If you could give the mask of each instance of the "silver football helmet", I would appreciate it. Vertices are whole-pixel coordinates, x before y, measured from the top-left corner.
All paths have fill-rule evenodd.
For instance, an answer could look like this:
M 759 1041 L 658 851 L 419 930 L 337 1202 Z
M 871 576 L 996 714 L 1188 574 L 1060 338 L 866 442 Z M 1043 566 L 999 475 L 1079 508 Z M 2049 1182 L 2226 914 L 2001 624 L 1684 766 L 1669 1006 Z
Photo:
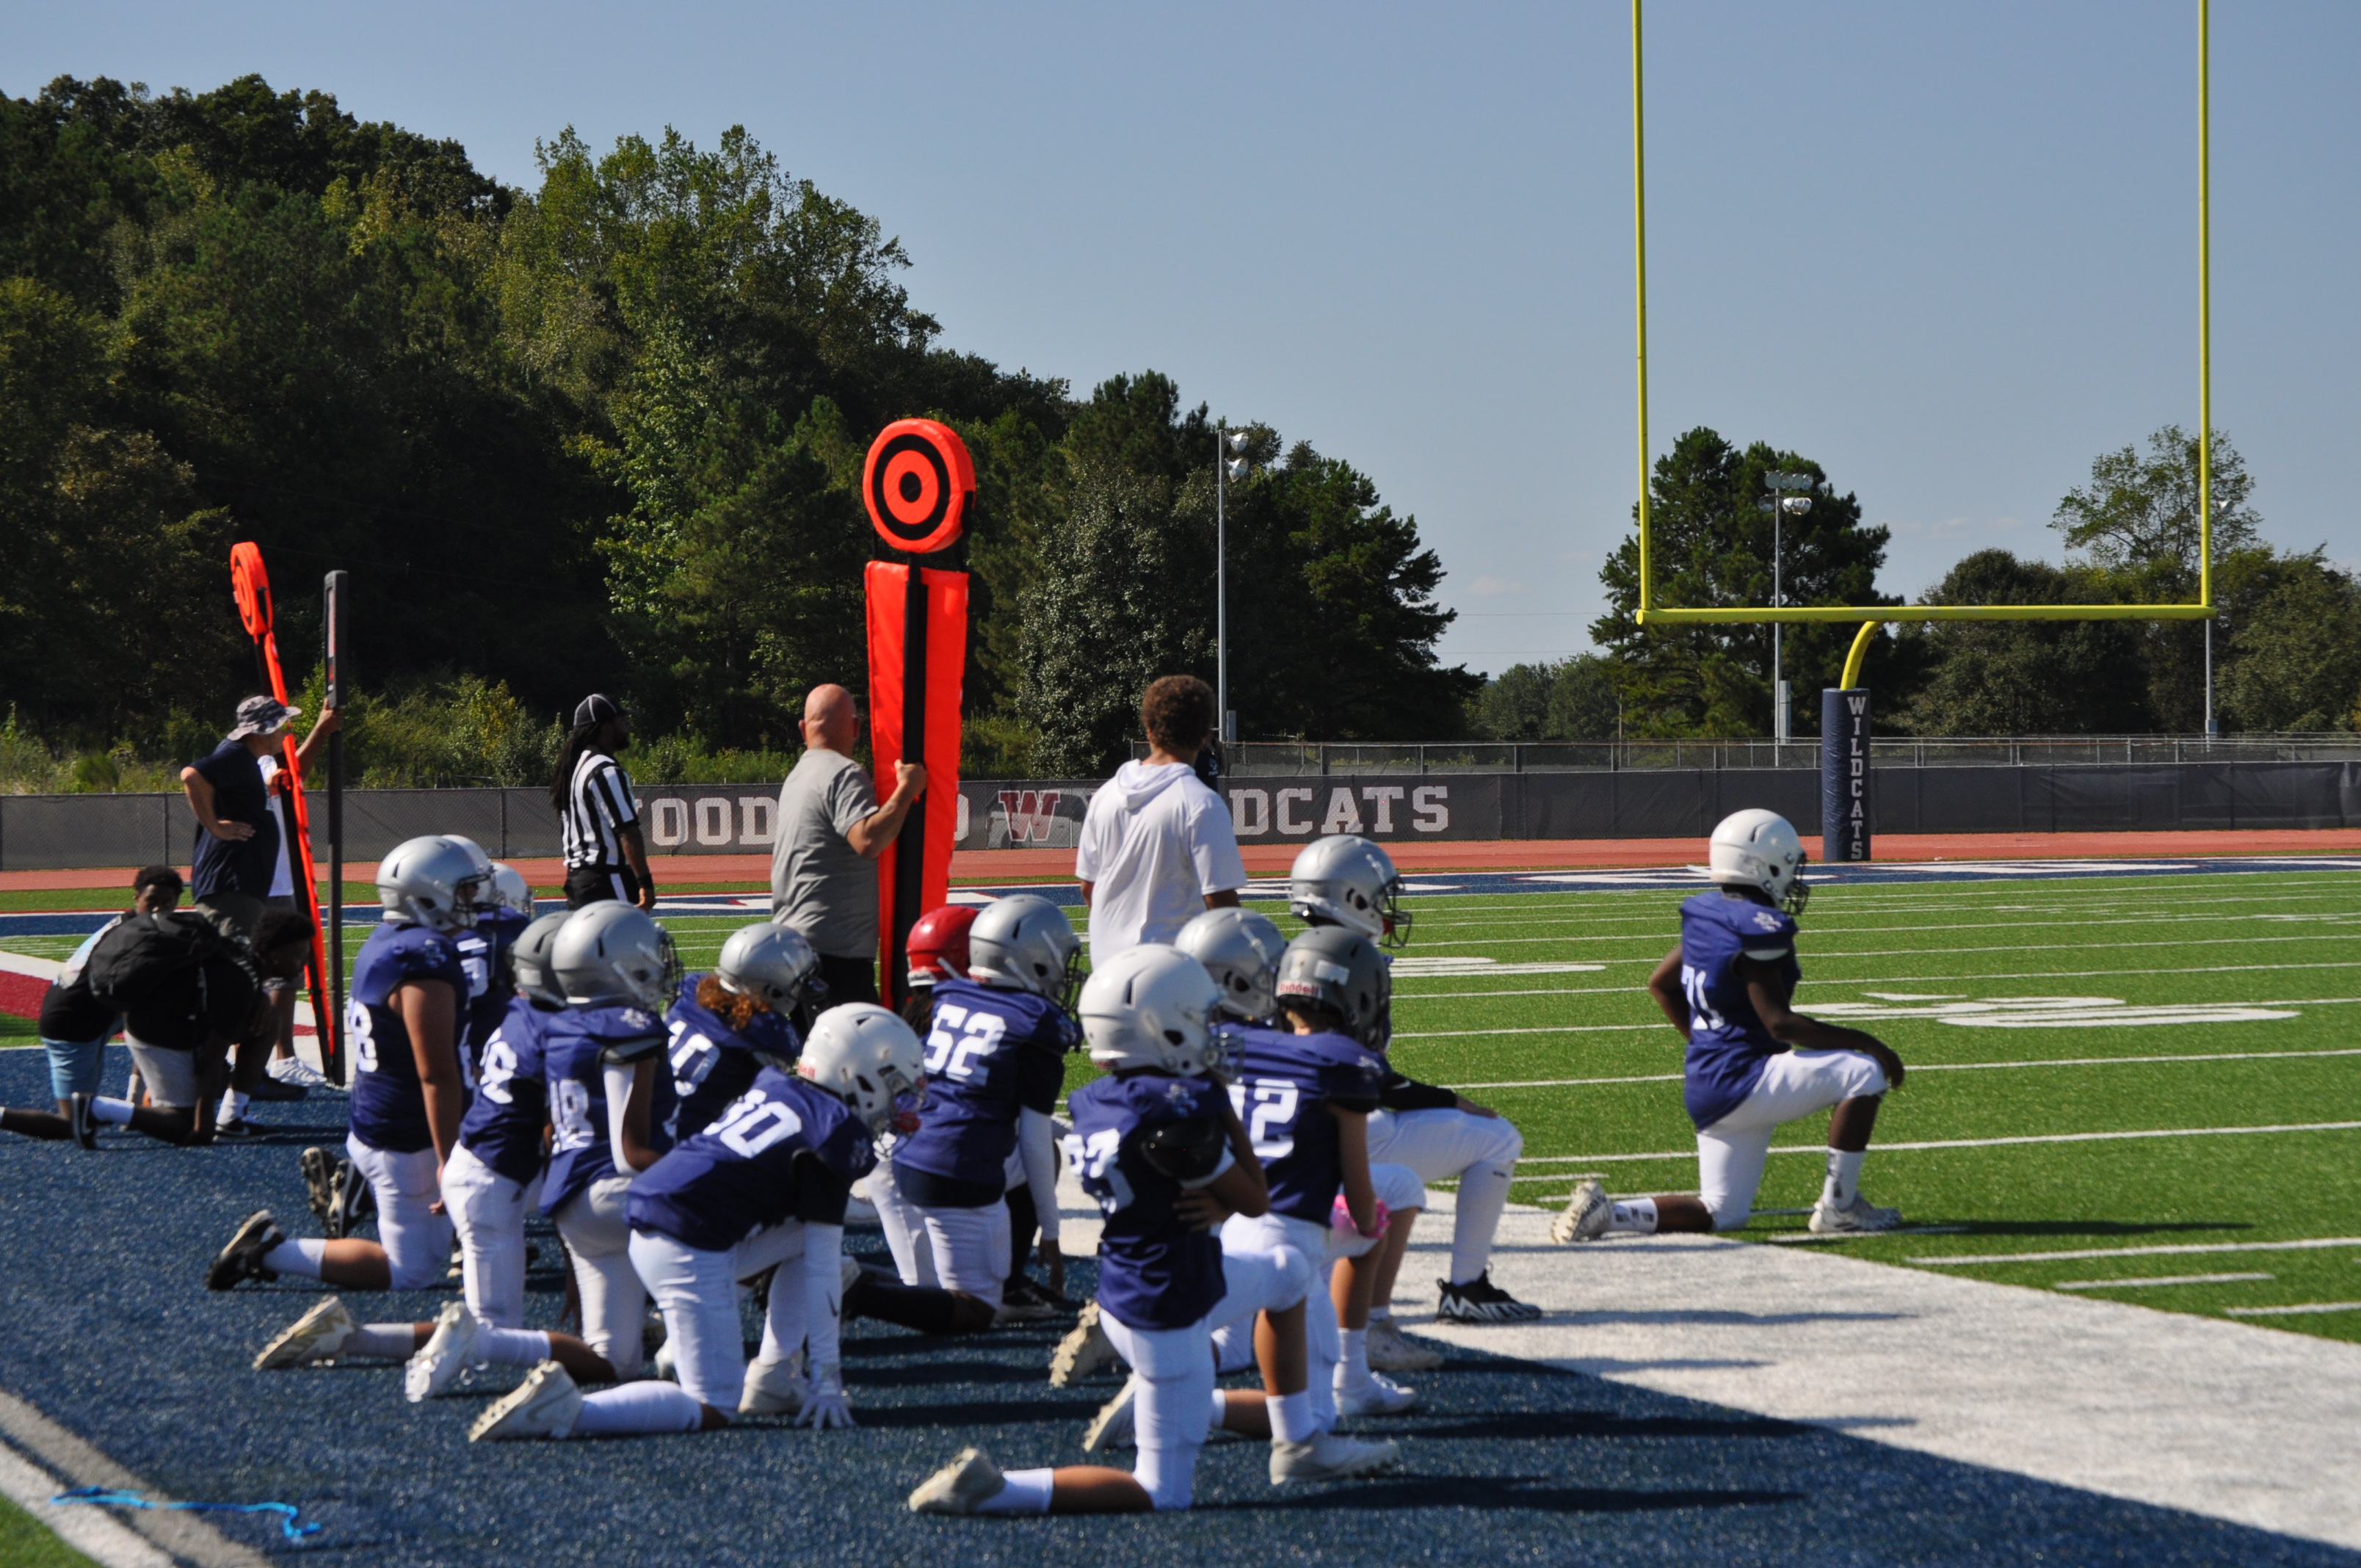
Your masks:
M 386 919 L 416 924 L 444 933 L 472 927 L 486 874 L 462 847 L 443 837 L 429 835 L 404 841 L 380 861 L 376 878 Z
M 1179 948 L 1143 943 L 1122 952 L 1093 971 L 1082 988 L 1078 1008 L 1093 1063 L 1107 1070 L 1150 1069 L 1187 1077 L 1200 1077 L 1219 1064 L 1210 1020 L 1223 994 L 1203 965 Z
M 557 911 L 536 918 L 520 933 L 511 950 L 511 964 L 517 989 L 530 998 L 558 1007 L 566 1001 L 551 964 L 551 952 L 560 930 L 570 917 L 570 912 Z
M 604 900 L 571 913 L 552 946 L 550 963 L 566 1003 L 575 1006 L 633 1005 L 660 1014 L 672 1003 L 682 972 L 670 933 L 637 906 Z
M 507 862 L 490 862 L 491 877 L 484 906 L 488 908 L 504 908 L 525 916 L 529 920 L 533 916 L 533 902 L 530 887 L 522 874 Z
M 1406 946 L 1413 917 L 1400 906 L 1400 879 L 1389 857 L 1378 845 L 1359 837 L 1341 835 L 1313 840 L 1299 853 L 1290 871 L 1290 903 L 1293 915 L 1315 925 L 1339 925 L 1390 947 Z
M 969 932 L 970 979 L 1022 989 L 1063 1003 L 1070 1002 L 1080 978 L 1081 943 L 1062 910 L 1038 895 L 1018 894 L 994 900 L 979 914 Z
M 1292 939 L 1281 962 L 1275 990 L 1281 1006 L 1293 1003 L 1322 1009 L 1334 1015 L 1346 1035 L 1370 1048 L 1383 1050 L 1389 1036 L 1390 970 L 1387 959 L 1367 938 L 1350 929 L 1334 926 L 1312 927 Z
M 808 939 L 793 929 L 766 921 L 741 927 L 725 941 L 714 971 L 725 990 L 759 998 L 776 1013 L 789 1014 L 804 999 L 819 960 Z
M 1279 963 L 1286 949 L 1286 940 L 1273 922 L 1259 913 L 1236 907 L 1210 909 L 1191 919 L 1176 937 L 1174 946 L 1203 965 L 1219 988 L 1221 1011 L 1237 1020 L 1255 1023 L 1269 1017 L 1276 1009 L 1274 988 Z
M 874 1003 L 852 1003 L 829 1009 L 818 1016 L 793 1071 L 842 1099 L 874 1135 L 883 1135 L 895 1125 L 900 1097 L 923 1095 L 925 1047 L 910 1026 L 893 1012 Z

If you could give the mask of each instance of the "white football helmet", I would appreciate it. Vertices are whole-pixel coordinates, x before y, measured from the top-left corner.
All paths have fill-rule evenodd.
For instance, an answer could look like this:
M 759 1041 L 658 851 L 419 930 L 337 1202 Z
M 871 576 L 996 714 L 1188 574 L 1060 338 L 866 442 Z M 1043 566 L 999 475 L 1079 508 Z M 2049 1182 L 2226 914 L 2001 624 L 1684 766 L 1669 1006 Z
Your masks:
M 533 903 L 530 886 L 522 873 L 506 862 L 490 862 L 491 875 L 484 906 L 489 908 L 504 908 L 523 916 L 529 920 L 533 916 Z
M 1018 894 L 994 900 L 978 915 L 969 933 L 971 979 L 1025 990 L 1062 1003 L 1070 1001 L 1080 977 L 1081 943 L 1061 908 L 1037 895 Z
M 924 1047 L 913 1029 L 895 1013 L 874 1003 L 854 1003 L 832 1008 L 819 1015 L 795 1067 L 795 1073 L 841 1098 L 875 1135 L 888 1132 L 896 1121 L 898 1098 L 924 1094 Z
M 1313 925 L 1340 925 L 1389 947 L 1406 945 L 1413 916 L 1400 907 L 1400 877 L 1389 857 L 1378 845 L 1359 837 L 1341 835 L 1315 839 L 1299 853 L 1290 871 L 1290 903 L 1291 913 Z
M 552 947 L 550 963 L 566 1003 L 575 1006 L 634 1005 L 659 1015 L 671 1005 L 682 973 L 671 935 L 638 907 L 610 900 L 592 904 L 570 914 Z
M 1729 816 L 1715 828 L 1709 841 L 1709 872 L 1715 883 L 1755 887 L 1791 916 L 1801 916 L 1811 891 L 1801 876 L 1806 857 L 1796 831 L 1785 818 L 1767 809 L 1751 808 Z
M 570 912 L 557 911 L 536 918 L 520 933 L 511 950 L 511 966 L 518 990 L 531 999 L 562 1006 L 566 999 L 551 964 L 551 950 L 560 931 L 570 916 Z
M 473 927 L 486 873 L 461 846 L 444 837 L 429 835 L 404 841 L 380 861 L 376 878 L 387 920 L 417 924 L 442 933 Z
M 724 942 L 715 971 L 724 990 L 756 996 L 781 1015 L 790 1014 L 801 1003 L 818 965 L 818 957 L 806 938 L 791 928 L 766 921 L 741 927 Z
M 1275 985 L 1279 960 L 1286 949 L 1286 940 L 1273 922 L 1259 913 L 1236 907 L 1210 909 L 1191 919 L 1176 937 L 1174 946 L 1203 965 L 1220 991 L 1220 1011 L 1236 1019 L 1255 1023 L 1271 1016 L 1276 1009 Z
M 1187 1077 L 1202 1077 L 1218 1060 L 1209 1020 L 1223 998 L 1221 991 L 1202 964 L 1177 948 L 1143 943 L 1120 953 L 1093 972 L 1082 988 L 1078 1009 L 1093 1062 L 1104 1069 L 1152 1069 Z

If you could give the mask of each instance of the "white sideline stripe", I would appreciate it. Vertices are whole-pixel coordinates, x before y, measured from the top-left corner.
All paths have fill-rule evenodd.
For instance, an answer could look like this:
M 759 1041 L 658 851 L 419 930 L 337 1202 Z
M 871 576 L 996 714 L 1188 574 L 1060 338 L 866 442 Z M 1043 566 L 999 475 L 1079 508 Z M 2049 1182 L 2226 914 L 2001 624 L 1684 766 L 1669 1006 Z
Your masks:
M 49 1497 L 71 1487 L 91 1486 L 139 1492 L 157 1501 L 171 1500 L 138 1475 L 21 1398 L 0 1390 L 0 1438 L 18 1451 L 16 1456 L 46 1484 L 51 1475 L 64 1482 L 41 1495 L 30 1512 L 69 1541 L 83 1519 L 98 1519 L 133 1538 L 148 1555 L 108 1556 L 75 1544 L 109 1568 L 151 1568 L 155 1564 L 192 1564 L 195 1568 L 270 1568 L 270 1559 L 225 1537 L 199 1516 L 188 1512 L 137 1510 L 116 1519 L 90 1505 L 49 1506 Z
M 1813 1234 L 1808 1232 L 1770 1234 L 1762 1238 L 1766 1242 L 1778 1245 L 1796 1245 L 1827 1243 L 1862 1239 L 1875 1235 L 1963 1234 L 1971 1228 L 1963 1224 L 1949 1225 L 1903 1226 L 1885 1232 Z
M 1653 1023 L 1521 1027 L 1495 1029 L 1397 1032 L 1390 1038 L 1396 1041 L 1410 1039 L 1477 1037 L 1499 1036 L 1599 1032 L 1626 1032 L 1666 1029 L 1666 1023 L 1660 1017 Z
M 1957 1070 L 1979 1070 L 2072 1067 L 2098 1065 L 2150 1064 L 2361 1056 L 2361 1047 L 2314 1050 L 2247 1052 L 2018 1060 L 1974 1063 L 1906 1063 L 1909 1073 Z M 1525 1089 L 1682 1081 L 1685 1074 L 1672 1074 L 1546 1080 L 1528 1080 L 1445 1085 L 1456 1092 L 1482 1090 Z
M 1610 1246 L 1559 1247 L 1546 1239 L 1552 1213 L 1519 1202 L 1502 1216 L 1493 1281 L 1548 1313 L 1531 1324 L 1465 1325 L 1426 1321 L 1452 1234 L 1447 1199 L 1414 1232 L 1394 1305 L 1406 1332 L 1446 1343 L 2059 1485 L 2358 1549 L 2361 1539 L 2361 1344 L 2285 1332 L 2292 1321 L 2168 1312 L 2131 1300 L 2008 1286 L 1950 1271 L 1897 1268 L 1841 1248 L 1765 1245 L 1704 1236 L 1628 1237 Z
M 2361 1245 L 2361 1237 L 2335 1237 L 2264 1242 L 2152 1245 L 2130 1247 L 2059 1250 L 2012 1254 L 1930 1255 L 1912 1257 L 1906 1261 L 1916 1265 L 1945 1266 L 2064 1261 L 2136 1256 L 2184 1255 L 2265 1251 L 2328 1249 Z
M 18 1457 L 14 1451 L 0 1445 L 0 1493 L 69 1546 L 106 1568 L 176 1568 L 172 1559 L 128 1530 L 102 1508 L 90 1506 L 51 1506 L 49 1499 L 69 1488 L 51 1475 Z
M 2054 1282 L 2050 1288 L 2060 1290 L 2130 1289 L 2209 1284 L 2268 1281 L 2275 1277 L 2264 1272 L 2235 1272 Z
M 2224 1312 L 2236 1317 L 2255 1317 L 2334 1313 L 2361 1310 L 2361 1301 L 2312 1303 L 2271 1307 L 2225 1308 Z
M 2288 1134 L 2361 1129 L 2361 1122 L 2345 1122 L 2188 1129 L 2167 1129 L 2011 1136 L 1982 1139 L 1937 1140 L 1872 1144 L 1873 1151 L 1880 1153 L 2013 1146 L 2224 1135 Z M 1568 1157 L 1526 1157 L 1521 1164 L 1638 1162 L 1696 1158 L 1695 1149 L 1668 1153 L 1626 1154 L 1589 1154 Z M 1825 1146 L 1773 1146 L 1769 1154 L 1826 1154 Z
M 1804 955 L 1815 963 L 1898 956 L 1924 959 L 1932 953 L 1964 954 L 2023 951 L 2054 951 L 2062 944 L 2050 943 L 1879 949 L 1840 952 L 1812 948 Z M 2203 937 L 2156 941 L 2115 941 L 2106 945 L 2114 949 L 2168 948 L 2189 946 L 2214 947 L 2268 943 L 2279 945 L 2341 939 L 2349 934 L 2337 930 L 2313 935 L 2296 930 L 2249 938 Z M 1436 947 L 1478 947 L 1565 942 L 1581 939 L 1560 937 L 1500 937 L 1428 944 Z M 1658 961 L 1656 958 L 1644 956 L 1626 959 L 1610 958 L 1593 960 L 1608 964 L 1631 964 Z M 1661 948 L 1663 938 L 1631 938 L 1596 939 L 1638 941 L 1649 938 Z

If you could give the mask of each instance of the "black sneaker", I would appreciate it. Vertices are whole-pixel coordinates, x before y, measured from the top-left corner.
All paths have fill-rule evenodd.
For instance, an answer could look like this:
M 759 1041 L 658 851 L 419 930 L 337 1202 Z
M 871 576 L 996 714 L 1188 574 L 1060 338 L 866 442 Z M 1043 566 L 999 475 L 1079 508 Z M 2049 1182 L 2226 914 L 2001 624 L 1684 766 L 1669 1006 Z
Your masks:
M 93 1111 L 93 1095 L 86 1092 L 74 1092 L 70 1097 L 70 1122 L 72 1139 L 84 1150 L 97 1149 L 96 1124 Z
M 1463 1284 L 1455 1285 L 1438 1279 L 1439 1296 L 1435 1315 L 1439 1320 L 1462 1322 L 1493 1324 L 1535 1321 L 1543 1316 L 1543 1309 L 1520 1301 L 1490 1282 L 1488 1271 Z
M 1072 1311 L 1071 1305 L 1062 1298 L 1052 1296 L 1026 1277 L 1020 1277 L 1005 1285 L 1003 1301 L 994 1320 L 1001 1322 L 1041 1321 Z
M 269 1210 L 265 1209 L 250 1214 L 208 1267 L 204 1281 L 209 1290 L 226 1290 L 249 1278 L 268 1282 L 276 1279 L 276 1274 L 263 1266 L 262 1259 L 286 1239 L 277 1225 Z
M 313 1146 L 302 1151 L 300 1164 L 307 1192 L 309 1206 L 328 1239 L 338 1239 L 342 1234 L 338 1224 L 337 1185 L 337 1162 L 327 1148 Z
M 216 1137 L 234 1140 L 242 1140 L 258 1135 L 261 1130 L 256 1124 L 243 1117 L 234 1117 L 217 1122 L 214 1130 Z

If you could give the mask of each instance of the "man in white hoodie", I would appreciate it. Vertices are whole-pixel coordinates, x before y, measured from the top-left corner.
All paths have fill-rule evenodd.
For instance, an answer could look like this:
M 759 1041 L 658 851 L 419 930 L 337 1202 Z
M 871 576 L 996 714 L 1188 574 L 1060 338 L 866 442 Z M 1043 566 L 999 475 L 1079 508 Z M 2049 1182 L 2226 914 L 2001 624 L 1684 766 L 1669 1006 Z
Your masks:
M 1127 762 L 1091 800 L 1080 834 L 1076 868 L 1084 903 L 1091 910 L 1088 935 L 1093 969 L 1141 943 L 1171 943 L 1187 922 L 1207 908 L 1236 905 L 1246 879 L 1227 806 L 1195 773 L 1194 760 L 1213 733 L 1213 692 L 1196 676 L 1169 675 L 1152 682 L 1142 697 L 1141 717 L 1152 750 L 1145 762 Z

